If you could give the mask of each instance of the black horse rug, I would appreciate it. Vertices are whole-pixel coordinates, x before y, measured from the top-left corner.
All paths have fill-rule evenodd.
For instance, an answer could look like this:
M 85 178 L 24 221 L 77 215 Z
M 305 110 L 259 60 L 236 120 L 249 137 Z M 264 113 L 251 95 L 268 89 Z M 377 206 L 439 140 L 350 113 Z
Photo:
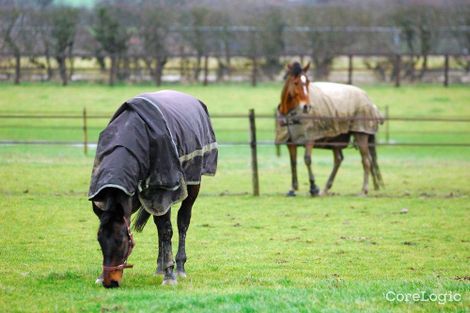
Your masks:
M 100 134 L 88 197 L 99 207 L 103 208 L 100 192 L 107 187 L 118 188 L 130 196 L 137 194 L 142 205 L 147 212 L 154 215 L 164 215 L 172 205 L 187 197 L 187 185 L 200 183 L 201 175 L 214 175 L 217 167 L 217 144 L 206 106 L 199 100 L 189 95 L 174 91 L 161 91 L 153 93 L 145 93 L 127 101 L 118 109 L 107 126 Z

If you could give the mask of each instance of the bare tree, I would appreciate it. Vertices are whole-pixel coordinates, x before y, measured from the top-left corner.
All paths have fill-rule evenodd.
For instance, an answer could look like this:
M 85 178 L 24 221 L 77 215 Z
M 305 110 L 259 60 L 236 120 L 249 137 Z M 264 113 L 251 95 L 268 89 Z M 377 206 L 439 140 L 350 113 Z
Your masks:
M 142 43 L 145 54 L 144 60 L 157 86 L 161 86 L 162 80 L 163 70 L 168 60 L 169 53 L 168 49 L 169 43 L 170 21 L 173 20 L 172 16 L 172 12 L 163 6 L 148 6 L 143 13 L 142 20 L 142 25 L 139 34 L 142 39 Z
M 202 6 L 192 6 L 182 16 L 183 36 L 196 53 L 196 66 L 194 70 L 194 80 L 198 82 L 201 70 L 202 58 L 208 56 L 209 40 L 208 33 L 207 28 L 210 24 L 210 17 L 211 11 L 208 7 Z
M 343 6 L 319 7 L 305 6 L 307 7 L 300 7 L 298 12 L 300 23 L 299 35 L 302 31 L 304 36 L 299 36 L 296 40 L 303 40 L 307 43 L 314 66 L 314 75 L 315 79 L 327 79 L 330 73 L 334 58 L 340 53 L 347 51 L 348 46 L 352 45 L 353 39 L 347 32 L 342 30 L 351 24 L 352 8 Z
M 3 40 L 5 47 L 9 52 L 13 54 L 15 61 L 15 69 L 14 84 L 20 84 L 21 76 L 21 61 L 22 51 L 21 39 L 23 32 L 21 31 L 24 26 L 25 22 L 25 15 L 24 11 L 21 11 L 15 7 L 6 7 L 0 11 L 0 18 L 2 25 Z
M 465 2 L 456 7 L 451 8 L 448 18 L 448 25 L 450 29 L 450 33 L 453 38 L 457 41 L 458 45 L 458 52 L 467 55 L 466 57 L 455 57 L 456 63 L 468 73 L 470 70 L 470 57 L 467 57 L 470 53 L 470 3 Z
M 397 6 L 391 13 L 391 19 L 395 26 L 401 29 L 402 42 L 404 42 L 406 52 L 411 54 L 409 61 L 404 63 L 405 76 L 413 80 L 417 78 L 422 79 L 428 68 L 428 56 L 435 47 L 439 36 L 436 30 L 440 25 L 438 16 L 441 12 L 439 7 L 420 5 Z M 418 75 L 416 73 L 416 68 L 420 62 L 421 69 Z
M 126 53 L 128 46 L 128 42 L 131 35 L 129 31 L 120 21 L 119 16 L 123 12 L 119 12 L 119 7 L 114 7 L 109 5 L 107 6 L 99 6 L 96 10 L 96 19 L 94 24 L 91 29 L 92 34 L 95 39 L 110 58 L 111 64 L 109 79 L 109 84 L 114 86 L 117 76 L 119 57 Z
M 272 80 L 274 77 L 283 67 L 280 62 L 280 58 L 284 52 L 285 47 L 284 34 L 285 27 L 287 26 L 283 16 L 281 8 L 276 6 L 272 6 L 263 10 L 263 12 L 256 18 L 257 26 L 260 30 L 260 53 L 264 56 L 265 60 L 261 67 L 264 73 Z
M 66 61 L 72 54 L 74 43 L 74 38 L 76 33 L 76 29 L 79 17 L 79 11 L 73 8 L 67 7 L 56 7 L 51 10 L 51 15 L 50 16 L 52 24 L 51 31 L 51 40 L 53 53 L 58 64 L 61 79 L 64 86 L 68 85 L 68 78 Z
M 232 47 L 235 41 L 235 37 L 230 29 L 233 25 L 232 16 L 235 12 L 231 11 L 229 15 L 226 9 L 213 9 L 212 14 L 211 22 L 214 26 L 214 30 L 212 36 L 211 36 L 214 41 L 214 51 L 216 51 L 217 63 L 217 73 L 216 77 L 217 81 L 222 81 L 225 75 L 231 76 L 232 58 Z

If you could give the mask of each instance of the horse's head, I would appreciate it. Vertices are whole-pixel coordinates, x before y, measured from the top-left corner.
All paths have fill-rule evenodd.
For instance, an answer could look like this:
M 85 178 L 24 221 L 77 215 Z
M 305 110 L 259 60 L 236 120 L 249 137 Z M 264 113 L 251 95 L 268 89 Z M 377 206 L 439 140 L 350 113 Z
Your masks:
M 123 269 L 133 267 L 127 264 L 127 260 L 134 246 L 134 242 L 130 227 L 129 216 L 130 218 L 130 202 L 129 198 L 124 196 L 119 192 L 112 191 L 106 192 L 102 199 L 103 209 L 93 204 L 94 210 L 100 219 L 100 224 L 97 238 L 102 250 L 103 258 L 103 271 L 100 280 L 105 288 L 110 288 L 119 287 L 123 274 Z
M 290 111 L 298 106 L 303 106 L 305 110 L 309 104 L 309 88 L 308 88 L 310 81 L 306 73 L 310 65 L 310 63 L 303 67 L 297 62 L 292 63 L 287 66 L 287 71 L 286 75 L 285 84 L 282 91 L 281 98 L 281 103 L 279 107 L 280 114 L 286 114 Z

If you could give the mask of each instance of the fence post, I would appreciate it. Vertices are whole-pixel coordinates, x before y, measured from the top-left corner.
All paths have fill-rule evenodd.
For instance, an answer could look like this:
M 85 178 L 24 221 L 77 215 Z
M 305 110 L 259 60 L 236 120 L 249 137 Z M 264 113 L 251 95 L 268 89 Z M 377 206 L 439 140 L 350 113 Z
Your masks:
M 84 107 L 83 110 L 83 135 L 84 143 L 83 141 L 84 147 L 84 154 L 87 155 L 88 149 L 88 142 L 87 125 L 87 116 L 86 107 Z
M 259 196 L 259 180 L 258 173 L 257 150 L 256 132 L 255 117 L 255 113 L 254 109 L 250 109 L 249 112 L 250 134 L 250 140 L 252 171 L 253 196 Z
M 351 85 L 352 85 L 353 66 L 353 55 L 350 54 L 348 57 L 348 84 Z
M 277 109 L 275 109 L 274 112 L 274 121 L 275 123 L 274 128 L 276 132 L 277 129 L 278 122 L 277 117 Z M 275 144 L 276 154 L 277 157 L 280 157 L 281 155 L 281 151 L 280 146 L 279 144 Z
M 385 127 L 386 143 L 389 144 L 390 135 L 389 130 L 389 125 L 390 121 L 389 120 L 389 107 L 387 104 L 385 107 Z
M 448 87 L 449 81 L 449 55 L 447 54 L 445 54 L 444 59 L 444 87 Z

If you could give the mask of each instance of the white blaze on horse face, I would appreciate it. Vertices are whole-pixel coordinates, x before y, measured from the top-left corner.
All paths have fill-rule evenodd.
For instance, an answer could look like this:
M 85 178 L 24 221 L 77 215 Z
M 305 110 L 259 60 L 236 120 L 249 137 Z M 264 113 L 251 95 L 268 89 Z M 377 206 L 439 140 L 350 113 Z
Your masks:
M 299 105 L 307 105 L 308 103 L 308 94 L 307 81 L 308 81 L 306 76 L 301 74 L 300 79 L 303 91 L 305 98 L 300 101 Z

